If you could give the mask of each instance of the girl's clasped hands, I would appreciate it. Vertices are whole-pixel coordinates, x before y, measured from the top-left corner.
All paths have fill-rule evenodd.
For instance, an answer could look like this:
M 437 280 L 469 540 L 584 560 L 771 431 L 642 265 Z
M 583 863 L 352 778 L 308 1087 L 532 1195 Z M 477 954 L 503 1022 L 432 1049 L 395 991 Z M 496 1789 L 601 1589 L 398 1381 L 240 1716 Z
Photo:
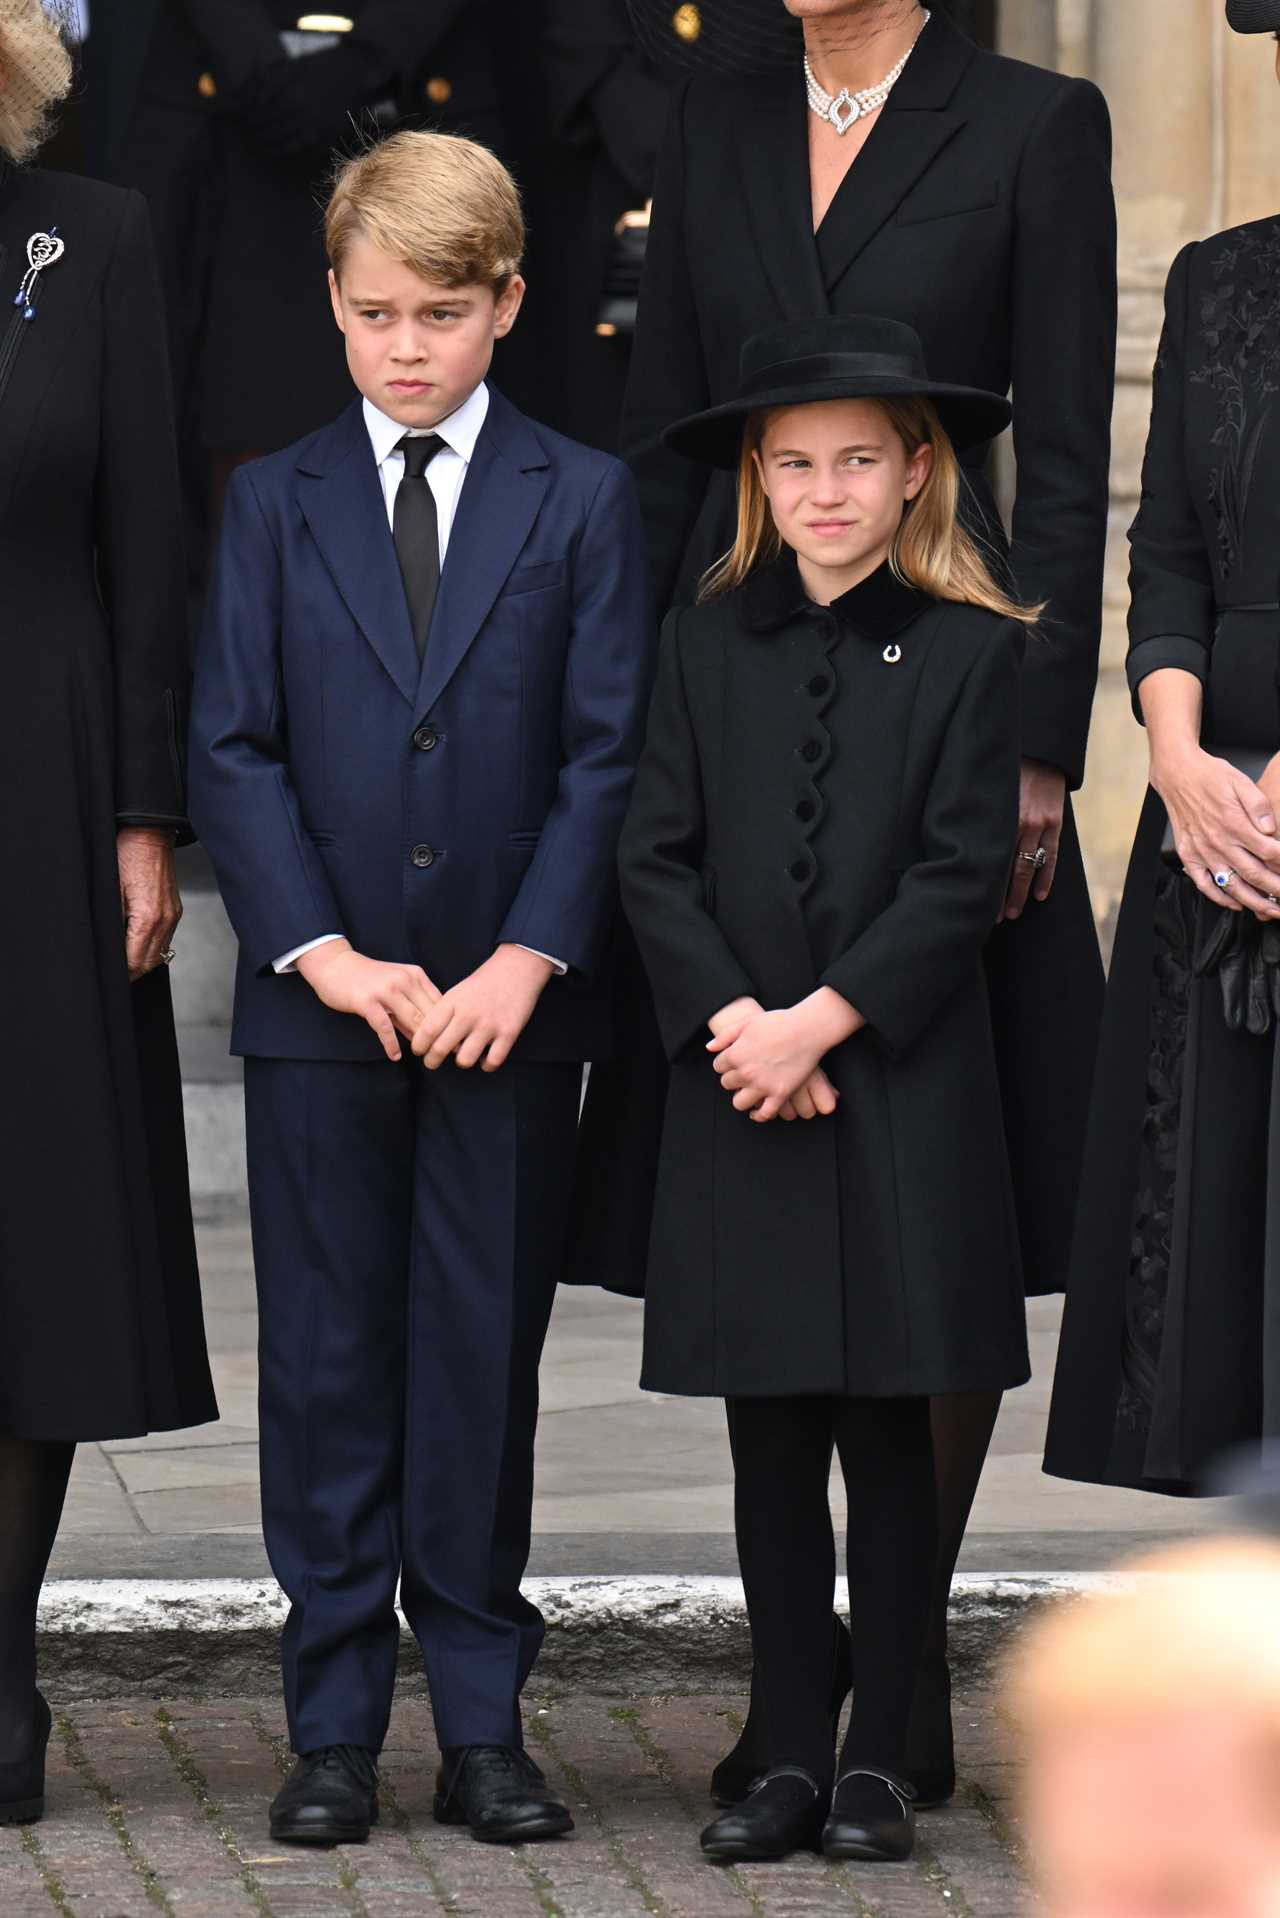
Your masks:
M 715 1069 L 736 1110 L 749 1114 L 754 1122 L 809 1120 L 834 1113 L 840 1096 L 822 1066 L 821 1059 L 865 1025 L 865 1020 L 844 998 L 829 987 L 821 987 L 793 1007 L 768 1011 L 754 998 L 744 997 L 729 1003 L 708 1022 L 713 1035 L 707 1046 Z

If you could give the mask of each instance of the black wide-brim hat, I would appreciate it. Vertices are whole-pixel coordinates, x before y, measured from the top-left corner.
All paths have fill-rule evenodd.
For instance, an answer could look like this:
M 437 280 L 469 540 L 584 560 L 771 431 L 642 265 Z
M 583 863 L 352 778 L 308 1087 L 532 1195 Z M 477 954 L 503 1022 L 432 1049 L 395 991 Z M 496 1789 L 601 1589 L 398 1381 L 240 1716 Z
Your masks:
M 784 0 L 627 0 L 637 44 L 657 64 L 686 73 L 768 73 L 798 69 L 804 48 L 801 23 L 785 11 Z
M 674 423 L 661 436 L 670 450 L 701 463 L 732 470 L 738 466 L 745 422 L 755 411 L 828 400 L 929 397 L 957 451 L 993 440 L 1009 425 L 1013 410 L 1007 398 L 983 390 L 929 379 L 919 336 L 904 323 L 873 316 L 850 316 L 781 323 L 748 339 L 741 352 L 738 394 L 734 399 Z
M 1245 34 L 1270 32 L 1280 30 L 1280 0 L 1227 0 L 1226 13 L 1229 26 L 1235 31 Z

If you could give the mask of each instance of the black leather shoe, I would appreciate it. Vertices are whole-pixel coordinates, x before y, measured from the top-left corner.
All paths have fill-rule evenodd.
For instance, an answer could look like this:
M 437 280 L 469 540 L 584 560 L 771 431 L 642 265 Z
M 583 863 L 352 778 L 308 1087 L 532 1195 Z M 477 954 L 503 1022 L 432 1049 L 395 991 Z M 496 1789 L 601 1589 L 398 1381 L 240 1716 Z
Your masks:
M 376 1754 L 361 1746 L 343 1744 L 318 1749 L 299 1756 L 292 1771 L 270 1809 L 270 1834 L 273 1839 L 296 1843 L 323 1845 L 364 1843 L 378 1817 Z
M 52 1724 L 51 1712 L 43 1696 L 37 1691 L 33 1725 L 33 1741 L 30 1751 L 21 1759 L 0 1763 L 0 1826 L 37 1821 L 43 1816 L 45 1808 L 45 1757 Z
M 936 1809 L 951 1801 L 957 1787 L 951 1707 L 951 1680 L 946 1658 L 925 1663 L 918 1680 L 908 1736 L 906 1770 L 915 1790 L 916 1811 Z
M 745 1800 L 706 1828 L 701 1835 L 701 1849 L 710 1862 L 721 1863 L 779 1860 L 798 1850 L 819 1850 L 829 1798 L 809 1772 L 800 1767 L 777 1766 L 757 1778 Z
M 563 1836 L 575 1828 L 569 1810 L 548 1787 L 540 1769 L 524 1751 L 502 1746 L 475 1746 L 446 1750 L 437 1783 L 433 1814 L 439 1824 L 468 1824 L 475 1839 L 496 1844 L 514 1844 Z
M 765 1748 L 763 1712 L 756 1707 L 757 1678 L 753 1669 L 752 1702 L 743 1732 L 736 1746 L 713 1770 L 710 1792 L 713 1803 L 724 1808 L 740 1803 L 767 1766 L 768 1758 Z M 829 1710 L 832 1724 L 831 1743 L 834 1752 L 841 1712 L 852 1687 L 852 1650 L 848 1629 L 838 1615 L 833 1615 L 832 1665 Z
M 913 1850 L 915 1833 L 915 1810 L 910 1786 L 888 1773 L 867 1769 L 851 1769 L 838 1777 L 821 1839 L 821 1849 L 831 1859 L 895 1862 L 907 1859 Z

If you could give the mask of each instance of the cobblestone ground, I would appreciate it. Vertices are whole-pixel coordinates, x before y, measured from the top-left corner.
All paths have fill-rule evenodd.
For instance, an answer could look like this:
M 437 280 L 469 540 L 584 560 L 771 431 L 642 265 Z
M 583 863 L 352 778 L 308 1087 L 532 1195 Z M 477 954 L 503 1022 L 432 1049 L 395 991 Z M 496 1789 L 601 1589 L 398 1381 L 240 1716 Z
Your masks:
M 1026 1907 L 1008 1801 L 1015 1766 L 988 1697 L 975 1691 L 956 1701 L 963 1786 L 953 1807 L 921 1817 L 918 1854 L 907 1866 L 832 1866 L 813 1856 L 725 1871 L 700 1861 L 697 1833 L 711 1814 L 705 1793 L 708 1770 L 740 1719 L 725 1699 L 532 1701 L 529 1714 L 531 1745 L 574 1811 L 578 1833 L 566 1841 L 521 1849 L 483 1846 L 430 1818 L 435 1753 L 426 1707 L 400 1699 L 383 1763 L 382 1821 L 368 1846 L 315 1853 L 273 1844 L 266 1836 L 264 1812 L 287 1760 L 277 1701 L 79 1704 L 58 1715 L 50 1750 L 48 1815 L 40 1825 L 0 1830 L 1 1918 L 153 1918 L 157 1912 L 176 1918 L 400 1918 L 462 1913 L 501 1918 L 799 1918 L 828 1913 L 874 1918 L 1011 1918 Z

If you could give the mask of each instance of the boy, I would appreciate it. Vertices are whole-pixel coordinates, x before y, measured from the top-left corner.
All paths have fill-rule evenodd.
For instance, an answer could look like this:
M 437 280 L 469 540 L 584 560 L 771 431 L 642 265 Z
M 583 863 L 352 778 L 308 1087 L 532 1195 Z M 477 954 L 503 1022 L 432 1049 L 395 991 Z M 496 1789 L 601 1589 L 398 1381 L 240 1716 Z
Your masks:
M 363 1841 L 377 1815 L 377 1757 L 388 1723 L 398 1650 L 395 1587 L 423 1652 L 443 1758 L 434 1812 L 496 1843 L 557 1835 L 573 1823 L 522 1749 L 519 1696 L 540 1646 L 543 1620 L 518 1590 L 529 1547 L 538 1365 L 565 1238 L 582 1063 L 609 1046 L 607 979 L 616 846 L 639 746 L 653 639 L 638 515 L 625 469 L 528 421 L 485 384 L 495 339 L 511 331 L 521 303 L 522 220 L 515 183 L 486 148 L 448 135 L 402 132 L 343 167 L 326 214 L 332 304 L 360 399 L 330 427 L 235 474 L 196 676 L 190 800 L 241 944 L 232 1049 L 244 1056 L 250 1192 L 260 1312 L 262 1521 L 272 1564 L 292 1603 L 282 1651 L 294 1770 L 271 1808 L 273 1837 L 319 1843 Z

